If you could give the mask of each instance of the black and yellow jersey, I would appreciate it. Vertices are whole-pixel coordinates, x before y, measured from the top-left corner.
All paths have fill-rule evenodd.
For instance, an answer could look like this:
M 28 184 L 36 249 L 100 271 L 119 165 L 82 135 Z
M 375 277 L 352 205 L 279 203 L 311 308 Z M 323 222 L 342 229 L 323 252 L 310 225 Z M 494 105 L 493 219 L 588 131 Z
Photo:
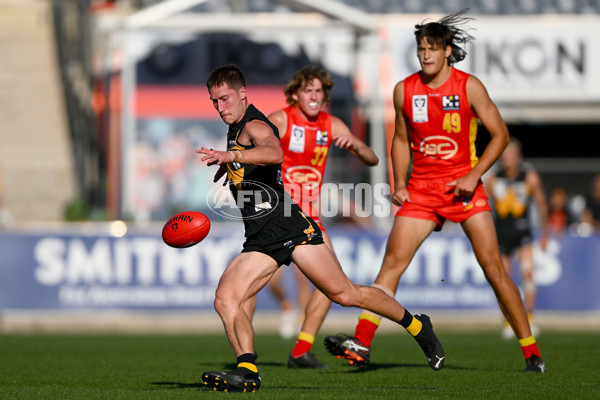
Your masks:
M 245 237 L 250 236 L 258 232 L 267 222 L 276 217 L 283 214 L 284 208 L 284 201 L 291 202 L 291 197 L 283 190 L 281 174 L 281 164 L 262 166 L 237 162 L 227 163 L 227 176 L 229 187 L 236 203 L 241 212 L 245 227 Z M 239 135 L 243 130 L 247 122 L 257 119 L 265 122 L 271 127 L 275 136 L 279 139 L 279 133 L 277 127 L 269 121 L 267 117 L 253 106 L 249 105 L 243 117 L 240 121 L 229 126 L 227 137 L 227 151 L 252 149 L 253 145 L 244 145 L 238 142 Z
M 526 182 L 526 178 L 528 171 L 533 167 L 526 163 L 519 164 L 519 172 L 516 178 L 512 179 L 508 178 L 503 168 L 494 168 L 496 178 L 493 189 L 494 206 L 496 217 L 496 225 L 498 229 L 503 228 L 521 230 L 526 230 L 530 229 L 529 212 L 532 200 L 532 190 Z

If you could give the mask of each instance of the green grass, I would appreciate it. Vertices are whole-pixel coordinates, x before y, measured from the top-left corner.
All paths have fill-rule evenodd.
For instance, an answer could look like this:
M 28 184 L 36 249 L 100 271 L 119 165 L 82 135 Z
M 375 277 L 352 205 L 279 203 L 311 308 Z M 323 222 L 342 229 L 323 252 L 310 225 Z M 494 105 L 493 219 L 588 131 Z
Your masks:
M 234 358 L 224 335 L 201 336 L 185 335 L 0 335 L 0 399 L 192 399 L 227 396 L 253 396 L 257 399 L 377 399 L 382 398 L 431 399 L 600 399 L 600 334 L 544 333 L 538 341 L 549 371 L 545 374 L 523 374 L 524 361 L 516 340 L 502 341 L 497 333 L 464 334 L 440 332 L 439 336 L 445 347 L 447 358 L 445 368 L 438 372 L 430 370 L 419 348 L 408 335 L 380 335 L 375 338 L 370 366 L 361 370 L 348 366 L 344 360 L 337 360 L 327 354 L 322 345 L 323 335 L 318 336 L 314 349 L 320 360 L 328 363 L 331 368 L 325 371 L 287 369 L 285 363 L 294 341 L 284 341 L 275 336 L 260 335 L 256 337 L 259 369 L 264 382 L 261 389 L 255 394 L 211 392 L 198 383 L 201 371 L 231 369 Z

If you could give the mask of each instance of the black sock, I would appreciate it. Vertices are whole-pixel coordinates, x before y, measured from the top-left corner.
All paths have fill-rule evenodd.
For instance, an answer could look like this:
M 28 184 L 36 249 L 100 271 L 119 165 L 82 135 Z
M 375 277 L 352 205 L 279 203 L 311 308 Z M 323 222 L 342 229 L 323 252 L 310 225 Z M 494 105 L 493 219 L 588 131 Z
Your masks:
M 405 310 L 405 314 L 401 321 L 399 321 L 399 324 L 406 329 L 407 328 L 409 327 L 413 320 L 413 315 L 407 310 Z
M 237 357 L 237 361 L 238 367 L 242 367 L 250 370 L 254 372 L 257 372 L 256 361 L 256 357 L 255 353 L 245 353 Z

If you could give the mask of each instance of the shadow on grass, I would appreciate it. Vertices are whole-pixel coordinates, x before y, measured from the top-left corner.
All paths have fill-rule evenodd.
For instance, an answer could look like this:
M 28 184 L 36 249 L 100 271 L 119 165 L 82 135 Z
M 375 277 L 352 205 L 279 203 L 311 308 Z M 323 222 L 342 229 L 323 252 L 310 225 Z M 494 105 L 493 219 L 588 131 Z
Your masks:
M 421 364 L 397 363 L 370 363 L 364 367 L 353 367 L 349 366 L 348 373 L 358 374 L 371 371 L 382 370 L 396 368 L 423 368 L 430 369 L 425 365 Z M 474 368 L 451 365 L 452 366 L 445 365 L 441 371 L 448 369 L 455 370 L 473 370 Z M 436 370 L 431 372 L 437 372 Z
M 176 382 L 166 381 L 164 382 L 151 382 L 151 384 L 162 389 L 198 389 L 207 387 L 202 383 L 194 383 Z

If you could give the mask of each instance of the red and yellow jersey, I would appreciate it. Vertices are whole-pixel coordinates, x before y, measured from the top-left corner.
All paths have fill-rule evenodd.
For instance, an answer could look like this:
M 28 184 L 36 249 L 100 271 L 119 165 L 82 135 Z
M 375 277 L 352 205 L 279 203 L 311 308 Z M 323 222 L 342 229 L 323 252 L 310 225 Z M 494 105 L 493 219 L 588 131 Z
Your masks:
M 332 129 L 331 114 L 324 112 L 320 112 L 317 121 L 311 122 L 302 117 L 295 106 L 289 106 L 284 109 L 287 115 L 287 128 L 285 134 L 281 140 L 281 145 L 284 152 L 284 161 L 282 165 L 282 172 L 284 188 L 300 206 L 304 212 L 314 219 L 318 219 L 318 201 L 323 180 L 329 148 L 332 140 Z
M 409 137 L 413 157 L 411 177 L 432 179 L 447 177 L 462 172 L 467 172 L 475 166 L 478 160 L 476 153 L 475 142 L 477 131 L 477 117 L 471 108 L 467 97 L 466 84 L 470 75 L 452 67 L 450 75 L 446 82 L 438 88 L 432 89 L 423 83 L 419 73 L 415 73 L 404 80 L 404 102 L 403 111 L 407 121 Z

